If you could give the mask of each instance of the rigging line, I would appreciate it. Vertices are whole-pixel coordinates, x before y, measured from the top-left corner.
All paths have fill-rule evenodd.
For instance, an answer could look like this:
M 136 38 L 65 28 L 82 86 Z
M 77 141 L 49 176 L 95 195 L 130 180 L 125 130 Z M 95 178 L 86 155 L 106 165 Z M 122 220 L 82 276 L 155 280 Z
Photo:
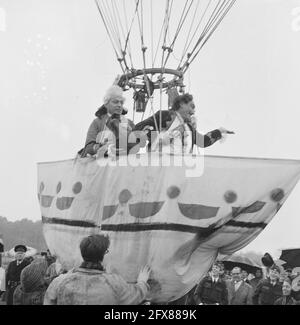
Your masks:
M 141 2 L 141 7 L 140 5 L 141 13 L 141 20 L 138 13 L 137 17 L 138 15 L 138 24 L 140 33 L 141 47 L 142 52 L 143 56 L 143 65 L 145 70 L 146 68 L 146 59 L 145 57 L 144 42 L 143 30 L 142 13 L 143 6 L 142 5 L 142 0 Z
M 165 14 L 164 25 L 164 30 L 163 47 L 162 45 L 163 50 L 162 54 L 161 67 L 163 68 L 164 57 L 165 55 L 166 39 L 169 23 L 168 25 L 169 19 L 168 20 L 169 14 L 170 0 L 167 0 L 166 10 Z
M 153 3 L 154 2 L 150 1 L 150 10 L 151 26 L 151 53 L 152 69 L 154 66 L 153 57 L 154 59 L 153 53 L 154 55 L 153 50 L 154 41 L 153 36 Z
M 164 21 L 163 24 L 161 28 L 160 33 L 159 39 L 157 45 L 154 59 L 152 63 L 152 66 L 154 66 L 154 62 L 155 63 L 159 48 L 159 46 L 161 39 L 164 25 Z
M 166 43 L 166 38 L 168 30 L 168 25 L 170 14 L 170 0 L 167 0 L 166 7 L 164 22 L 164 32 L 163 45 L 167 44 Z M 172 2 L 173 4 L 173 1 Z
M 210 23 L 213 18 L 211 17 L 214 17 L 216 11 L 220 4 L 222 0 L 220 0 L 218 2 L 218 3 L 214 9 L 207 22 L 201 34 L 200 35 L 200 36 L 193 49 L 190 53 L 190 55 L 194 55 L 193 54 L 197 49 L 197 48 L 201 42 L 202 40 L 205 36 L 206 31 L 207 27 Z M 224 1 L 226 0 L 223 0 Z
M 113 40 L 110 34 L 110 32 L 107 26 L 102 12 L 97 0 L 95 0 L 96 5 L 101 17 L 103 22 L 108 35 L 110 40 L 115 53 L 117 58 L 118 59 L 119 59 L 119 56 L 114 44 Z M 119 60 L 118 60 L 119 64 L 120 63 L 121 68 L 123 72 L 124 74 L 125 72 L 124 68 L 122 64 Z
M 148 99 L 151 98 L 151 94 L 149 81 L 146 72 L 145 74 L 146 64 L 146 60 L 144 46 L 143 26 L 143 4 L 141 0 L 140 10 L 141 8 L 141 20 L 138 13 L 137 15 L 138 19 L 138 23 L 140 32 L 142 49 L 143 55 L 143 62 L 144 70 L 143 79 L 146 85 L 147 95 L 148 93 Z M 156 119 L 154 119 L 154 121 L 156 129 L 158 129 L 158 127 Z M 151 107 L 153 111 L 153 115 L 154 114 L 153 105 Z
M 123 10 L 125 18 L 126 32 L 127 33 L 129 32 L 128 23 L 127 12 L 125 4 L 125 0 L 123 0 Z M 133 60 L 132 56 L 130 40 L 128 40 L 128 52 L 131 64 L 132 70 L 133 68 Z M 126 51 L 126 44 L 125 42 L 124 51 L 125 53 Z M 126 39 L 125 36 L 124 39 Z
M 181 16 L 178 27 L 173 40 L 170 46 L 170 49 L 173 50 L 175 42 L 185 21 L 188 14 L 194 1 L 195 0 L 192 0 L 185 14 L 184 13 L 183 11 L 182 16 Z M 165 60 L 164 66 L 166 66 L 166 64 L 169 58 L 171 51 L 168 51 L 167 58 Z M 188 0 L 187 0 L 185 5 L 184 10 L 185 11 L 186 6 L 188 2 Z M 184 18 L 183 15 L 184 14 Z
M 110 17 L 109 17 L 107 8 L 105 7 L 105 3 L 106 2 L 102 1 L 102 11 L 104 19 L 105 20 L 108 27 L 108 29 L 113 40 L 116 48 L 118 48 L 118 51 L 120 51 L 120 57 L 122 56 L 121 49 L 119 47 L 118 43 L 119 43 L 116 37 L 116 32 L 115 34 L 114 28 L 111 21 Z
M 114 19 L 113 11 L 110 7 L 108 3 L 106 3 L 110 0 L 107 0 L 102 2 L 107 4 L 107 9 L 108 15 L 112 24 L 115 35 L 117 42 L 119 45 L 121 53 L 122 53 L 122 47 L 120 35 L 118 29 L 118 24 L 116 20 L 117 19 Z
M 117 53 L 116 46 L 115 41 L 112 34 L 110 28 L 109 30 L 108 21 L 107 23 L 103 8 L 101 9 L 99 2 L 96 0 L 95 1 L 96 5 L 101 17 L 107 32 L 111 41 L 113 47 L 116 53 Z M 119 55 L 117 54 L 117 58 L 119 58 Z
M 214 24 L 218 21 L 219 17 L 221 16 L 224 11 L 226 11 L 226 7 L 230 1 L 226 3 L 226 0 L 224 0 L 220 8 L 218 8 L 217 12 L 213 18 L 212 18 L 210 22 L 207 26 L 205 31 L 202 33 L 207 34 L 208 34 L 210 29 L 213 28 Z
M 160 80 L 160 112 L 159 110 L 160 114 L 159 112 L 160 119 L 159 128 L 159 133 L 161 133 L 162 127 L 162 94 L 163 96 L 162 92 L 163 88 L 162 89 L 163 81 L 164 80 Z
M 201 41 L 203 41 L 201 47 L 201 49 L 219 25 L 225 16 L 232 6 L 232 3 L 230 3 L 230 0 L 225 4 L 225 7 L 221 9 L 220 7 L 218 11 L 218 12 L 214 18 L 214 21 L 212 21 Z M 222 5 L 223 7 L 224 3 L 224 1 Z
M 154 63 L 155 63 L 159 48 L 159 47 L 161 40 L 163 32 L 165 25 L 165 23 L 167 15 L 167 11 L 168 1 L 166 0 L 166 6 L 165 13 L 162 25 L 160 32 L 160 34 L 157 44 L 154 60 L 153 60 L 152 64 L 154 67 Z
M 150 113 L 152 112 L 152 115 L 155 115 L 155 112 L 153 106 L 153 97 L 150 97 L 150 110 L 148 114 L 147 118 L 150 117 Z M 146 113 L 146 110 L 145 110 L 142 115 L 142 117 L 141 121 L 143 121 Z M 158 131 L 158 129 L 157 122 L 155 118 L 154 121 L 155 119 L 155 126 Z
M 136 106 L 136 102 L 134 100 L 133 109 L 133 117 L 132 120 L 134 124 L 135 118 Z
M 112 3 L 114 14 L 118 20 L 120 25 L 120 27 L 122 34 L 122 36 L 125 40 L 125 35 L 123 26 L 121 18 L 119 12 L 118 8 L 117 8 L 115 0 L 113 0 Z
M 174 38 L 170 46 L 171 47 L 173 46 L 183 25 L 187 15 L 194 1 L 195 0 L 191 0 L 189 7 L 185 13 L 186 8 L 189 0 L 186 0 L 184 8 L 180 18 Z
M 182 67 L 182 68 L 190 64 L 189 61 L 192 56 L 199 46 L 201 46 L 201 43 L 205 37 L 207 33 L 207 27 L 215 17 L 216 13 L 215 15 L 216 10 L 218 13 L 218 9 L 222 0 L 219 0 L 210 17 L 206 23 L 206 24 L 198 39 L 193 49 L 189 54 L 189 56 Z M 223 3 L 220 5 L 222 6 L 226 0 L 223 0 Z M 198 50 L 197 55 L 199 52 Z
M 186 40 L 180 61 L 179 66 L 180 66 L 186 53 L 188 48 L 187 44 L 188 44 L 194 23 L 198 10 L 200 4 L 200 0 L 198 0 L 197 3 L 196 9 L 195 9 L 193 17 Z M 196 29 L 197 32 L 197 29 L 199 25 L 199 23 Z M 201 21 L 200 22 L 201 24 Z
M 123 39 L 125 39 L 125 35 L 123 26 L 121 18 L 119 12 L 119 10 L 117 9 L 115 0 L 112 0 L 112 6 L 115 18 L 115 19 L 119 21 L 119 23 L 122 34 Z M 127 71 L 129 71 L 129 68 L 127 64 L 126 55 L 127 54 L 126 51 L 122 51 L 122 57 L 124 61 L 124 65 L 125 65 Z
M 227 9 L 230 8 L 230 1 L 232 0 L 228 0 L 226 3 L 226 0 L 223 0 L 223 2 L 219 8 L 218 9 L 216 14 L 215 15 L 208 24 L 205 31 L 202 33 L 204 34 L 201 41 L 211 33 L 211 30 L 215 30 L 215 26 L 218 26 L 220 22 L 223 19 L 224 15 L 225 12 L 225 16 L 228 11 Z
M 118 35 L 122 34 L 120 32 L 120 29 L 124 38 L 124 32 L 123 27 L 121 22 L 120 17 L 116 12 L 115 4 L 115 0 L 111 0 L 111 5 L 112 13 L 115 23 L 118 33 Z M 120 38 L 120 42 L 121 44 L 121 40 Z M 122 46 L 121 47 L 122 49 Z
M 166 47 L 166 39 L 168 31 L 169 22 L 171 13 L 172 6 L 170 8 L 170 0 L 167 0 L 166 5 L 165 15 L 164 24 L 164 36 L 162 49 L 163 49 L 162 55 L 161 68 L 162 68 L 161 73 L 159 77 L 160 91 L 160 101 L 159 114 L 160 118 L 159 129 L 159 133 L 161 132 L 162 126 L 162 93 L 163 81 L 164 59 Z M 173 0 L 172 1 L 172 5 L 173 5 Z
M 208 40 L 220 24 L 231 8 L 235 2 L 237 0 L 232 0 L 232 1 L 228 6 L 213 28 L 209 33 L 208 35 L 204 41 L 201 47 L 203 47 Z
M 210 32 L 208 35 L 208 36 L 204 41 L 201 46 L 191 60 L 188 66 L 186 67 L 184 73 L 188 68 L 189 66 L 194 60 L 203 47 L 207 41 L 211 36 L 220 24 L 221 22 L 227 14 L 232 7 L 236 1 L 237 0 L 232 0 L 232 1 L 225 11 L 222 16 L 218 22 Z
M 129 40 L 131 32 L 133 25 L 136 14 L 137 15 L 139 3 L 140 3 L 140 0 L 135 0 L 136 4 L 135 11 L 133 17 L 131 21 L 130 27 L 126 38 L 124 49 L 125 52 L 127 48 L 127 46 L 130 42 L 130 40 Z
M 197 26 L 189 43 L 185 49 L 185 52 L 183 53 L 181 61 L 177 69 L 181 69 L 181 67 L 180 66 L 187 52 L 190 47 L 190 46 L 194 39 L 200 27 L 203 20 L 210 5 L 210 2 L 208 2 L 206 7 L 202 15 L 201 16 L 200 20 Z M 183 65 L 184 66 L 186 65 L 188 61 L 188 58 Z

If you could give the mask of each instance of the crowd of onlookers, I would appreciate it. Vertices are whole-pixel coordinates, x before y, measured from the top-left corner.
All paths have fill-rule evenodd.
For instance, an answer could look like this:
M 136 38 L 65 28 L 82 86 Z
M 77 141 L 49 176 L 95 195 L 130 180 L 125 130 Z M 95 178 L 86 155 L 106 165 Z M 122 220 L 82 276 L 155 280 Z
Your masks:
M 51 256 L 50 252 L 32 257 L 25 258 L 26 246 L 22 245 L 18 245 L 14 248 L 15 254 L 15 260 L 9 263 L 6 270 L 5 279 L 6 290 L 2 292 L 2 299 L 9 305 L 130 305 L 139 304 L 144 301 L 149 290 L 149 286 L 148 282 L 150 271 L 149 267 L 144 267 L 139 273 L 136 284 L 132 284 L 128 283 L 119 275 L 107 273 L 102 264 L 103 259 L 108 250 L 110 242 L 108 237 L 103 235 L 92 235 L 83 239 L 80 245 L 80 249 L 83 260 L 82 264 L 77 268 L 67 271 L 63 267 L 60 262 Z
M 112 305 L 151 304 L 145 300 L 150 289 L 149 280 L 150 269 L 146 267 L 141 270 L 135 284 L 128 283 L 119 275 L 107 273 L 102 264 L 105 255 L 108 251 L 110 242 L 108 237 L 103 235 L 91 235 L 81 240 L 80 249 L 83 261 L 80 267 L 67 271 L 63 267 L 48 251 L 32 257 L 25 257 L 26 246 L 18 244 L 15 248 L 15 260 L 9 263 L 5 273 L 5 282 L 2 277 L 4 268 L 0 268 L 0 296 L 9 305 Z M 257 268 L 254 273 L 249 273 L 237 265 L 230 270 L 226 270 L 222 262 L 215 262 L 208 274 L 185 296 L 170 304 L 202 305 L 300 305 L 300 272 L 288 268 L 285 270 L 276 265 L 271 258 L 267 267 L 261 269 Z
M 212 267 L 210 271 L 189 294 L 188 294 L 179 302 L 191 305 L 210 305 L 214 304 L 223 305 L 300 305 L 300 272 L 296 272 L 289 268 L 285 270 L 274 263 L 268 267 L 264 268 L 264 270 L 257 268 L 255 274 L 250 273 L 237 266 L 230 271 L 225 269 L 223 262 L 216 262 Z

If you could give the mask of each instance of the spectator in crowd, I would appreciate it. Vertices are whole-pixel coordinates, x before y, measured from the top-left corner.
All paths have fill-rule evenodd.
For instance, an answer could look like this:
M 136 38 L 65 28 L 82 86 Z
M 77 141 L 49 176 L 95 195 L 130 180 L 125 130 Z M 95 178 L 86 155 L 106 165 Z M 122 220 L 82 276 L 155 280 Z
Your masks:
M 211 271 L 208 276 L 205 277 L 201 280 L 196 288 L 194 295 L 194 300 L 198 306 L 200 304 L 208 305 L 212 304 L 223 305 L 228 305 L 228 293 L 225 281 L 220 278 L 220 265 L 216 262 L 212 267 Z
M 291 280 L 292 278 L 292 268 L 287 268 L 286 271 L 287 275 Z
M 284 270 L 282 270 L 279 277 L 279 282 L 283 284 L 284 281 L 289 278 L 287 272 Z
M 298 276 L 292 279 L 292 296 L 296 301 L 300 303 L 300 276 Z
M 225 267 L 223 262 L 218 262 L 220 269 L 219 275 L 222 280 L 225 280 Z
M 47 269 L 45 276 L 45 280 L 47 285 L 51 285 L 49 284 L 57 277 L 62 274 L 67 273 L 66 269 L 65 271 L 62 265 L 57 258 L 56 261 L 50 265 Z
M 149 289 L 147 282 L 150 274 L 150 270 L 147 266 L 138 274 L 137 284 L 128 284 L 120 275 L 107 273 L 103 267 L 102 263 L 105 255 L 108 251 L 109 245 L 109 238 L 101 234 L 89 236 L 83 239 L 80 244 L 80 249 L 82 257 L 84 261 L 80 267 L 68 273 L 61 275 L 53 280 L 47 289 L 44 301 L 44 305 L 130 305 L 139 304 L 144 301 Z
M 53 263 L 54 263 L 56 259 L 55 256 L 51 255 L 50 251 L 48 248 L 47 251 L 43 251 L 42 250 L 41 255 L 47 262 L 48 266 L 49 266 Z
M 225 281 L 229 281 L 232 280 L 231 272 L 229 270 L 225 270 L 224 275 L 224 279 Z
M 231 273 L 232 275 L 232 280 L 227 282 L 228 294 L 228 304 L 231 305 L 252 305 L 252 300 L 253 290 L 251 286 L 249 284 L 242 280 L 241 269 L 240 267 L 234 267 Z
M 6 273 L 6 301 L 7 305 L 12 305 L 13 303 L 13 298 L 14 292 L 16 288 L 20 283 L 20 276 L 22 271 L 29 263 L 25 258 L 25 254 L 27 250 L 26 246 L 22 245 L 18 245 L 14 247 L 15 255 L 15 260 L 9 263 Z
M 297 305 L 297 304 L 296 300 L 292 297 L 291 292 L 292 294 L 292 289 L 291 280 L 287 278 L 283 281 L 282 290 L 282 296 L 275 301 L 274 305 Z
M 247 278 L 248 282 L 249 285 L 251 283 L 249 282 L 255 278 L 255 276 L 253 273 L 249 273 Z
M 282 293 L 282 285 L 279 281 L 280 269 L 277 265 L 274 264 L 270 269 L 268 278 L 259 282 L 254 293 L 253 298 L 253 303 L 256 305 L 273 305 L 277 299 L 281 297 Z
M 13 300 L 13 305 L 43 305 L 44 296 L 46 291 L 45 275 L 47 268 L 47 263 L 45 259 L 40 258 L 35 260 L 29 265 L 24 268 L 21 273 L 21 283 L 16 289 L 14 293 Z
M 255 273 L 255 278 L 249 281 L 251 286 L 252 286 L 253 290 L 255 291 L 256 288 L 258 284 L 263 278 L 263 274 L 261 269 L 257 269 Z
M 242 270 L 241 273 L 241 280 L 247 283 L 248 284 L 249 284 L 248 277 L 248 272 L 246 270 Z
M 0 264 L 0 298 L 1 298 L 6 289 L 5 288 L 5 270 Z
M 300 267 L 295 267 L 294 269 L 293 267 L 292 274 L 292 275 L 294 278 L 300 275 Z

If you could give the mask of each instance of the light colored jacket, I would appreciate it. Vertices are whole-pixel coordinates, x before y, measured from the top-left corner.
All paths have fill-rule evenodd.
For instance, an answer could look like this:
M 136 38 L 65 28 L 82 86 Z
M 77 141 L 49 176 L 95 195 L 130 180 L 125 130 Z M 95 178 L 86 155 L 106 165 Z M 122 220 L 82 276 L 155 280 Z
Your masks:
M 228 294 L 228 304 L 231 305 L 252 305 L 253 288 L 248 284 L 246 282 L 242 281 L 237 291 L 235 291 L 235 284 L 233 280 L 227 282 Z
M 1 267 L 0 268 L 0 291 L 4 291 L 6 290 L 5 287 L 5 269 Z
M 88 130 L 84 148 L 82 152 L 81 153 L 81 157 L 84 157 L 88 155 L 86 154 L 92 155 L 96 154 L 93 148 L 96 143 L 100 143 L 99 139 L 99 135 L 107 129 L 106 125 L 109 118 L 109 114 L 104 114 L 94 119 L 90 126 Z M 134 126 L 133 122 L 122 115 L 121 116 L 122 121 L 126 121 L 128 123 L 128 127 L 132 130 L 133 130 Z M 117 139 L 120 136 L 126 136 L 127 138 L 127 134 L 125 135 L 121 134 L 119 135 L 114 134 Z
M 141 303 L 145 298 L 148 291 L 148 286 L 145 282 L 140 282 L 136 284 L 128 284 L 121 276 L 114 274 L 110 274 L 99 270 L 78 268 L 71 273 L 61 275 L 53 280 L 46 292 L 44 301 L 44 305 L 135 305 Z

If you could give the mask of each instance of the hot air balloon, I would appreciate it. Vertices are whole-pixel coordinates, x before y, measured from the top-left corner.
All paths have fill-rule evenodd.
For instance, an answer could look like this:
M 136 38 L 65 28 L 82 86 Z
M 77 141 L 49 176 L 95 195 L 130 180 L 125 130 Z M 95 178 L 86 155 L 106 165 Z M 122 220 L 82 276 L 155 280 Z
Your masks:
M 149 300 L 155 303 L 174 301 L 189 292 L 206 273 L 219 254 L 230 255 L 244 247 L 260 234 L 279 210 L 299 180 L 300 174 L 300 161 L 290 160 L 210 156 L 198 154 L 172 154 L 157 152 L 105 158 L 86 157 L 54 162 L 38 163 L 38 197 L 42 216 L 44 236 L 50 250 L 68 270 L 82 263 L 78 244 L 84 236 L 101 232 L 108 234 L 112 243 L 104 261 L 107 270 L 121 274 L 128 282 L 135 283 L 141 267 L 148 264 L 151 269 Z M 141 112 L 141 119 L 155 112 L 153 103 L 158 97 L 160 111 L 166 98 L 169 105 L 176 94 L 184 91 L 184 75 L 236 1 L 183 1 L 179 0 L 153 1 L 97 0 L 96 4 L 121 68 L 121 74 L 116 83 L 124 89 L 133 92 L 133 112 Z M 180 47 L 175 46 L 181 37 Z

